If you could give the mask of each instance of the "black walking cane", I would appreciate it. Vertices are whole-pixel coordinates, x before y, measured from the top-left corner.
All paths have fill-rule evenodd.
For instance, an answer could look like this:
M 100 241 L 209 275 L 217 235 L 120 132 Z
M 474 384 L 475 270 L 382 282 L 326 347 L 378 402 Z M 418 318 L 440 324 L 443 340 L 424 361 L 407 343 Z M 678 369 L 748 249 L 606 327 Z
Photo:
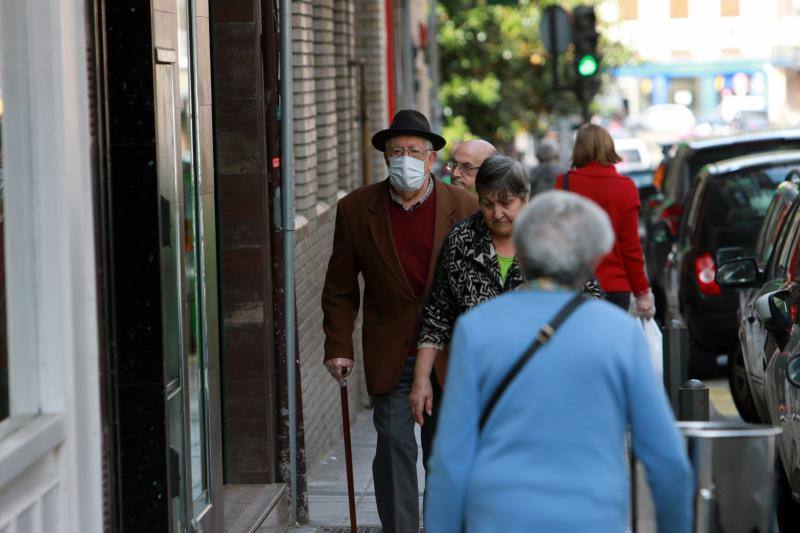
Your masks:
M 351 442 L 349 412 L 349 402 L 346 377 L 348 372 L 348 368 L 342 368 L 342 378 L 340 381 L 340 391 L 342 408 L 345 455 L 348 492 L 351 529 L 351 533 L 357 533 L 355 495 L 353 471 Z

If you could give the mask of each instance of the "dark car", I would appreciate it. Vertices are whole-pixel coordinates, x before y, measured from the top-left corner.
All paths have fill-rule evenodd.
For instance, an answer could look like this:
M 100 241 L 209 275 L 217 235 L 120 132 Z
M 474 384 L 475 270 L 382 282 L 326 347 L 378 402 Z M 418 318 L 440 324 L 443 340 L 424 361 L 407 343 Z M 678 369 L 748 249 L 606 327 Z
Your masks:
M 778 187 L 766 215 L 757 240 L 753 257 L 760 278 L 768 281 L 762 285 L 742 289 L 738 291 L 739 306 L 738 313 L 738 341 L 728 360 L 728 378 L 732 396 L 739 412 L 744 420 L 753 423 L 769 421 L 764 396 L 765 346 L 767 338 L 767 329 L 755 317 L 755 303 L 765 290 L 769 292 L 772 288 L 783 284 L 790 253 L 790 243 L 797 239 L 797 234 L 800 230 L 800 204 L 797 200 L 800 180 L 797 173 L 793 172 Z M 739 248 L 731 248 L 724 251 L 730 260 L 744 256 L 744 251 Z M 719 264 L 725 263 L 725 259 L 718 257 Z
M 655 185 L 660 188 L 661 194 L 648 201 L 646 211 L 646 233 L 645 254 L 647 269 L 656 299 L 659 318 L 663 320 L 664 300 L 664 264 L 672 246 L 672 241 L 677 234 L 682 216 L 695 174 L 706 165 L 735 157 L 768 151 L 800 149 L 800 129 L 790 130 L 775 130 L 746 133 L 680 142 L 671 146 L 654 178 Z
M 781 531 L 800 531 L 800 433 L 800 326 L 800 230 L 800 200 L 795 199 L 778 231 L 765 269 L 760 268 L 758 257 L 738 258 L 721 265 L 717 274 L 717 283 L 727 289 L 742 289 L 742 300 L 740 342 L 749 381 L 752 405 L 740 412 L 744 415 L 755 415 L 755 420 L 782 427 L 783 432 L 778 441 L 778 519 Z
M 737 343 L 737 320 L 738 298 L 734 290 L 723 290 L 715 281 L 718 254 L 734 247 L 742 254 L 753 255 L 760 229 L 778 185 L 782 182 L 790 171 L 800 167 L 800 150 L 764 153 L 735 158 L 708 165 L 698 172 L 687 203 L 689 207 L 682 219 L 677 239 L 673 241 L 671 251 L 664 266 L 663 287 L 666 300 L 668 318 L 683 318 L 689 331 L 690 343 L 690 364 L 694 375 L 707 375 L 716 371 L 717 354 L 730 354 Z

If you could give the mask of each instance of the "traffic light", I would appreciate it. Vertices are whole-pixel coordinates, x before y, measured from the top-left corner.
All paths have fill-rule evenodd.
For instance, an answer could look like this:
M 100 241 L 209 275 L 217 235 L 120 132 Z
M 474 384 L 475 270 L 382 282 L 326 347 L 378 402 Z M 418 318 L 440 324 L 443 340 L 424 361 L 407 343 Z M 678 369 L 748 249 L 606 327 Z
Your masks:
M 587 106 L 598 90 L 600 85 L 599 68 L 601 59 L 597 50 L 599 34 L 596 29 L 596 18 L 593 6 L 578 6 L 573 9 L 573 42 L 574 46 L 575 88 L 577 97 Z

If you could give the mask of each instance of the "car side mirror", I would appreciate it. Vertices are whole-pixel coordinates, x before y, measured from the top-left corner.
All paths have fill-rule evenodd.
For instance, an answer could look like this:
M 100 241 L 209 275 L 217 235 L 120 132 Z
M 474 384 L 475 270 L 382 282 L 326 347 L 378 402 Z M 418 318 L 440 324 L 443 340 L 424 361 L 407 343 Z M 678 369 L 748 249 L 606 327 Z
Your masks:
M 652 241 L 657 244 L 661 244 L 670 242 L 674 240 L 671 232 L 669 226 L 666 221 L 661 220 L 654 224 L 650 232 L 652 236 Z
M 768 293 L 760 297 L 756 300 L 755 307 L 756 316 L 770 332 L 774 334 L 779 346 L 783 349 L 788 341 L 789 337 L 788 331 L 792 324 L 792 320 L 790 310 L 790 295 L 788 290 L 781 290 Z
M 737 259 L 745 257 L 744 251 L 741 247 L 735 246 L 729 247 L 723 247 L 719 248 L 716 254 L 716 265 L 722 265 Z
M 717 261 L 718 266 L 716 272 L 716 283 L 722 287 L 735 288 L 744 288 L 757 286 L 762 280 L 762 274 L 759 269 L 755 258 L 751 257 L 738 258 L 725 262 L 720 261 L 720 256 L 718 252 Z
M 786 372 L 788 381 L 794 386 L 800 388 L 800 354 L 794 356 L 788 361 L 787 368 Z

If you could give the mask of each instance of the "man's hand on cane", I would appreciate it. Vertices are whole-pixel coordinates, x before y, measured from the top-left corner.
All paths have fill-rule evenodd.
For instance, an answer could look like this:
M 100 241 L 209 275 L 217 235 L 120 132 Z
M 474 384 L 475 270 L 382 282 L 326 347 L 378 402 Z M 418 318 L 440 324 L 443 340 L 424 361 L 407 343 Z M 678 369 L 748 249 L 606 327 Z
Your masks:
M 352 359 L 346 358 L 336 358 L 325 361 L 325 365 L 330 374 L 338 381 L 340 385 L 344 382 L 345 378 L 351 373 L 354 363 Z

